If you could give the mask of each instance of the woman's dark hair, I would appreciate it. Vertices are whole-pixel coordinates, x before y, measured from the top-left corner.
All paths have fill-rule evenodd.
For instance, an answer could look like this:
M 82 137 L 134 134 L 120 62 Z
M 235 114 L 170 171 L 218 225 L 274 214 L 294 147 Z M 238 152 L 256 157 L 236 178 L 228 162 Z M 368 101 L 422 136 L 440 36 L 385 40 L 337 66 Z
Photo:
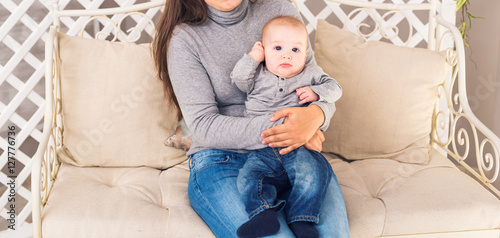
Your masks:
M 167 50 L 174 30 L 176 26 L 182 23 L 193 25 L 197 25 L 203 23 L 207 17 L 207 7 L 204 0 L 167 0 L 162 14 L 156 26 L 156 33 L 152 43 L 152 47 L 153 55 L 159 79 L 163 81 L 166 96 L 171 104 L 172 103 L 178 111 L 177 119 L 182 120 L 182 114 L 177 100 L 173 90 L 167 67 Z

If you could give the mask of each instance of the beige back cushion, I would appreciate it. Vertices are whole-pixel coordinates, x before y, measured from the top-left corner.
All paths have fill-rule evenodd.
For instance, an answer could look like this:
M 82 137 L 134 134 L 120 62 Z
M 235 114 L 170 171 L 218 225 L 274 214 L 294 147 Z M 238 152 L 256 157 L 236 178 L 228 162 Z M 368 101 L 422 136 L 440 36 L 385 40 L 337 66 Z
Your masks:
M 185 160 L 185 151 L 165 146 L 164 141 L 174 133 L 178 122 L 176 118 L 176 111 L 169 106 L 164 95 L 162 83 L 156 76 L 154 63 L 149 45 L 145 44 L 138 45 L 133 43 L 110 42 L 102 40 L 85 39 L 59 33 L 61 89 L 63 123 L 64 127 L 63 136 L 63 147 L 59 152 L 62 162 L 80 166 L 128 167 L 137 166 L 147 166 L 157 168 L 168 168 Z
M 348 159 L 386 158 L 392 157 L 403 162 L 418 163 L 427 163 L 433 108 L 436 102 L 438 90 L 438 85 L 442 83 L 449 68 L 443 56 L 436 52 L 419 48 L 400 47 L 388 43 L 373 41 L 366 41 L 361 37 L 330 24 L 323 20 L 319 20 L 315 43 L 315 56 L 318 64 L 331 76 L 337 80 L 343 89 L 343 95 L 336 104 L 337 109 L 331 121 L 330 127 L 325 133 L 326 140 L 323 146 L 323 151 L 336 153 Z M 400 156 L 403 152 L 409 156 Z

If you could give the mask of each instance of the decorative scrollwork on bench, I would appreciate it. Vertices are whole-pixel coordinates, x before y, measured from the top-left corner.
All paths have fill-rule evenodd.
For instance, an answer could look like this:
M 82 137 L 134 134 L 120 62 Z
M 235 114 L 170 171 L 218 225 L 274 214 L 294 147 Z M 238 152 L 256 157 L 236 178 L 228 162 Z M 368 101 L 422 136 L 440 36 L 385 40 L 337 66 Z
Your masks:
M 350 12 L 347 16 L 343 29 L 345 29 L 346 25 L 351 27 L 354 25 L 357 34 L 367 39 L 373 36 L 377 33 L 383 38 L 390 40 L 395 39 L 399 37 L 400 30 L 397 25 L 402 19 L 392 20 L 394 17 L 403 19 L 407 21 L 408 25 L 408 35 L 407 39 L 404 43 L 405 46 L 409 46 L 411 38 L 413 34 L 413 29 L 411 19 L 408 15 L 404 12 L 400 10 L 395 10 L 387 11 L 382 15 L 378 12 L 372 9 L 364 8 L 357 8 Z M 367 23 L 363 22 L 357 23 L 358 19 L 357 18 L 363 19 L 367 19 L 368 17 L 373 20 L 373 26 Z M 365 29 L 373 29 L 367 32 Z M 398 17 L 395 15 L 401 15 Z
M 494 139 L 499 140 L 491 131 L 483 130 L 481 124 L 470 111 L 468 102 L 462 102 L 461 99 L 467 99 L 463 91 L 465 76 L 463 67 L 459 62 L 465 60 L 463 54 L 459 57 L 456 50 L 448 45 L 446 50 L 444 42 L 449 39 L 448 44 L 457 44 L 456 37 L 452 32 L 446 31 L 441 34 L 441 38 L 437 40 L 437 46 L 436 50 L 445 54 L 446 60 L 451 67 L 451 78 L 439 86 L 438 95 L 438 101 L 446 106 L 446 109 L 439 109 L 439 105 L 434 112 L 432 134 L 432 142 L 444 150 L 468 171 L 479 179 L 495 193 L 500 196 L 499 190 L 490 185 L 497 180 L 500 170 L 500 157 L 498 145 Z
M 485 182 L 490 183 L 495 182 L 498 177 L 499 172 L 500 168 L 499 154 L 498 149 L 497 149 L 489 138 L 484 138 L 480 145 L 479 154 L 479 155 L 478 159 L 481 165 L 479 170 L 482 176 L 486 178 Z M 486 145 L 490 145 L 493 150 L 494 154 L 494 156 L 490 153 L 485 152 L 485 147 Z M 486 174 L 485 176 L 485 171 L 489 172 L 493 171 L 493 175 L 489 179 Z
M 470 136 L 468 132 L 465 128 L 461 127 L 462 128 L 457 128 L 457 125 L 460 119 L 463 118 L 468 122 L 471 123 L 462 115 L 457 115 L 452 122 L 452 126 L 450 130 L 454 132 L 451 135 L 453 152 L 457 157 L 459 161 L 463 161 L 467 159 L 469 155 L 470 151 Z M 458 145 L 464 148 L 464 151 L 462 155 L 458 150 Z
M 438 109 L 434 111 L 433 116 L 432 134 L 434 142 L 441 147 L 445 147 L 451 142 L 451 138 L 448 138 L 449 130 L 449 126 L 448 115 L 442 110 Z M 446 87 L 443 83 L 438 86 L 438 101 L 446 100 L 447 95 L 446 91 Z
M 63 129 L 62 124 L 62 112 L 60 84 L 58 83 L 59 77 L 59 64 L 57 61 L 58 57 L 54 54 L 53 58 L 52 82 L 53 87 L 52 92 L 52 99 L 54 103 L 52 105 L 52 118 L 51 133 L 48 141 L 47 148 L 41 161 L 41 171 L 42 175 L 41 186 L 41 198 L 42 208 L 44 207 L 48 198 L 58 172 L 60 165 L 57 154 L 57 152 L 62 146 Z M 57 48 L 57 43 L 54 42 L 54 47 Z
M 474 169 L 478 171 L 482 181 L 486 183 L 493 183 L 498 177 L 500 166 L 500 159 L 498 150 L 490 138 L 479 139 L 483 136 L 473 123 L 468 119 L 464 113 L 455 113 L 451 116 L 455 118 L 454 119 L 450 133 L 452 137 L 451 145 L 453 149 L 452 154 L 459 162 L 465 161 L 469 157 L 469 153 L 471 153 L 471 145 L 475 152 L 476 161 L 469 162 L 469 164 L 476 162 Z M 459 123 L 460 119 L 470 126 L 471 135 L 465 127 L 464 123 Z M 462 146 L 465 151 L 461 154 L 459 153 L 458 146 Z M 486 149 L 490 146 L 490 150 Z

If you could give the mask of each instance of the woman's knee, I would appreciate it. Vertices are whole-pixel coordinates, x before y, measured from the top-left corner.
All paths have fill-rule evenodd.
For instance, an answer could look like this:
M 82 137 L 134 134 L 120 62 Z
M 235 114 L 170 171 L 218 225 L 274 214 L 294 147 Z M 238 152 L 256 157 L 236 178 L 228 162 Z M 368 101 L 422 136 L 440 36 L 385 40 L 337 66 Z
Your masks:
M 209 154 L 205 153 L 205 155 L 196 157 L 192 160 L 191 172 L 188 185 L 188 193 L 189 199 L 193 208 L 207 224 L 218 237 L 236 237 L 236 228 L 247 220 L 247 215 L 241 200 L 236 184 L 239 167 L 233 163 L 237 163 L 238 157 L 230 154 L 230 159 L 226 160 L 226 154 L 222 153 L 213 153 Z

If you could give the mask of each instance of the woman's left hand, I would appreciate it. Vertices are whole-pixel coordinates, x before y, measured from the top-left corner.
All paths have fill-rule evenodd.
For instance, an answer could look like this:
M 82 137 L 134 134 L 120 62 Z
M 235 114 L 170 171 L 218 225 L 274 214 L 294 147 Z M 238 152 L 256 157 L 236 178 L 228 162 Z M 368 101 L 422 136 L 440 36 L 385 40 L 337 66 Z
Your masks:
M 262 141 L 263 144 L 269 144 L 270 147 L 287 147 L 280 150 L 280 154 L 286 154 L 307 143 L 315 134 L 318 129 L 324 122 L 324 114 L 320 107 L 316 105 L 311 105 L 307 107 L 294 107 L 286 108 L 276 111 L 274 115 L 271 117 L 270 121 L 276 121 L 283 117 L 285 117 L 283 124 L 277 125 L 262 132 L 261 136 L 265 138 Z

